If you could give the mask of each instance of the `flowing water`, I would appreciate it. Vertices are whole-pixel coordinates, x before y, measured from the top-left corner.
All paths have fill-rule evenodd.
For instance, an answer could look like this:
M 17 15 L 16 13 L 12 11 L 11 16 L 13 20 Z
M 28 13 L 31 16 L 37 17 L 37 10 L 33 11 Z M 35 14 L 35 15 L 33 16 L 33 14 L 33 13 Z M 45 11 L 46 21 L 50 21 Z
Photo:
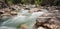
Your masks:
M 16 28 L 22 24 L 26 24 L 28 27 L 28 29 L 32 29 L 33 26 L 36 22 L 37 17 L 38 17 L 45 13 L 46 12 L 37 12 L 29 13 L 28 10 L 25 10 L 23 9 L 19 11 L 17 16 L 15 16 L 1 23 L 0 28 L 1 29 L 18 29 Z

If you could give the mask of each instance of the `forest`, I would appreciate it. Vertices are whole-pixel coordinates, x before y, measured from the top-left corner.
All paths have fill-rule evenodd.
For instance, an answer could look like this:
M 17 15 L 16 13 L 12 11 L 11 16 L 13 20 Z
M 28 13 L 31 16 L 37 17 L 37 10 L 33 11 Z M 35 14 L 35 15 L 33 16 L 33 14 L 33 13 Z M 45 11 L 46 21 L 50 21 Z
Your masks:
M 59 6 L 60 4 L 60 0 L 0 0 L 1 2 L 9 5 L 12 4 L 32 4 L 44 6 L 46 5 L 53 6 Z

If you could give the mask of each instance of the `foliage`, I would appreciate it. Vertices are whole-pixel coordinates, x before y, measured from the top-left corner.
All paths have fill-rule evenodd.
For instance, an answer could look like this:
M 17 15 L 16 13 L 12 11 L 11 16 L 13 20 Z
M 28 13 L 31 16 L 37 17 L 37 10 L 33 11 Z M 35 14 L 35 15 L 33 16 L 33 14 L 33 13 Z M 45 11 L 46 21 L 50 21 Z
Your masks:
M 27 0 L 22 0 L 20 1 L 24 4 L 28 4 Z
M 12 0 L 5 0 L 6 3 L 11 4 L 12 4 Z
M 41 0 L 29 0 L 31 1 L 27 0 L 6 0 L 9 4 L 13 4 L 11 3 L 15 4 L 20 3 L 18 2 L 25 4 L 29 4 L 27 3 L 34 4 L 40 4 L 41 2 Z
M 36 4 L 40 5 L 42 2 L 42 0 L 36 0 L 35 3 Z
M 60 0 L 5 0 L 10 4 L 17 4 L 21 3 L 22 4 L 34 4 L 43 5 L 41 4 L 46 5 L 55 5 L 53 4 L 57 5 L 57 3 L 60 3 Z

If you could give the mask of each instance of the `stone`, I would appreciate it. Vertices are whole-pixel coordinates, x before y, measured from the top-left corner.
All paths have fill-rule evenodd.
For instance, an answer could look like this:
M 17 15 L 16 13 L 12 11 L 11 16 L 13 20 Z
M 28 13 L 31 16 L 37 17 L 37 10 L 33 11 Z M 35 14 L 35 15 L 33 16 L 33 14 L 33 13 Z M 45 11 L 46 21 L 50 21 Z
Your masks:
M 42 26 L 45 27 L 49 28 L 50 29 L 58 29 L 56 28 L 60 29 L 60 18 L 56 16 L 60 16 L 60 15 L 57 15 L 57 13 L 49 12 L 48 12 L 44 14 L 43 15 L 38 17 L 36 21 L 36 24 L 34 25 L 39 26 L 37 28 Z M 56 10 L 55 9 L 55 11 L 56 11 Z M 45 25 L 44 26 L 44 24 L 45 24 Z
M 26 8 L 23 10 L 30 10 L 30 8 Z
M 36 12 L 40 9 L 36 8 L 32 8 L 34 9 L 31 9 L 28 11 L 32 12 Z
M 13 11 L 11 11 L 10 14 L 13 15 L 17 15 L 17 12 Z
M 47 28 L 40 27 L 37 29 L 45 29 Z
M 9 16 L 11 14 L 5 13 L 0 16 Z
M 0 14 L 3 14 L 5 12 L 2 10 L 0 10 Z

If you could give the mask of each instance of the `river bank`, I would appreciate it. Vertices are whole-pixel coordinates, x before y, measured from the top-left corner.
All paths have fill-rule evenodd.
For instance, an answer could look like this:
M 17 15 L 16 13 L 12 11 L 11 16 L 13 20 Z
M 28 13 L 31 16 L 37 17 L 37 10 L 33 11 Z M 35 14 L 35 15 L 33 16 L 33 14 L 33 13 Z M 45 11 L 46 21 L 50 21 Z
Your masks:
M 22 6 L 21 5 L 12 5 L 12 6 L 10 6 L 10 8 L 3 8 L 3 9 L 0 9 L 0 22 L 3 22 L 11 18 L 13 18 L 14 19 L 14 17 L 16 17 L 17 16 L 18 18 L 17 18 L 18 21 L 19 19 L 18 19 L 19 18 L 18 16 L 20 15 L 22 15 L 23 17 L 21 17 L 21 19 L 24 18 L 25 15 L 30 16 L 30 12 L 32 14 L 32 17 L 39 16 L 36 22 L 37 23 L 36 26 L 40 26 L 36 28 L 38 28 L 41 27 L 40 25 L 41 23 L 45 23 L 45 24 L 41 25 L 46 27 L 47 26 L 47 27 L 52 29 L 50 26 L 52 26 L 53 28 L 56 28 L 53 26 L 52 25 L 55 25 L 55 24 L 52 23 L 53 22 L 57 23 L 55 21 L 57 20 L 58 21 L 57 24 L 56 25 L 59 24 L 60 25 L 60 23 L 59 23 L 59 18 L 60 18 L 60 7 L 59 6 L 39 6 L 39 7 L 36 7 L 35 5 L 22 5 Z M 46 26 L 46 23 L 45 22 L 46 22 L 46 20 L 49 20 L 50 22 L 47 21 L 48 22 Z M 50 24 L 51 21 L 52 25 L 48 26 L 48 24 Z M 42 16 L 39 16 L 40 14 L 42 14 Z M 15 21 L 13 20 L 12 22 Z M 44 27 L 42 27 L 43 29 Z M 22 11 L 20 12 L 20 11 Z M 27 13 L 27 12 L 29 12 Z M 20 14 L 18 15 L 18 14 Z M 56 17 L 58 17 L 56 18 Z M 55 19 L 56 18 L 56 20 Z M 1 23 L 1 24 L 3 24 Z M 40 13 L 41 12 L 41 13 Z M 43 13 L 42 12 L 43 12 Z M 34 18 L 35 19 L 35 18 Z M 58 18 L 58 19 L 57 19 Z M 21 20 L 20 20 L 21 21 Z M 40 20 L 40 21 L 39 21 Z M 42 21 L 41 20 L 42 20 Z M 41 21 L 41 22 L 40 22 Z M 39 22 L 39 23 L 38 22 Z

